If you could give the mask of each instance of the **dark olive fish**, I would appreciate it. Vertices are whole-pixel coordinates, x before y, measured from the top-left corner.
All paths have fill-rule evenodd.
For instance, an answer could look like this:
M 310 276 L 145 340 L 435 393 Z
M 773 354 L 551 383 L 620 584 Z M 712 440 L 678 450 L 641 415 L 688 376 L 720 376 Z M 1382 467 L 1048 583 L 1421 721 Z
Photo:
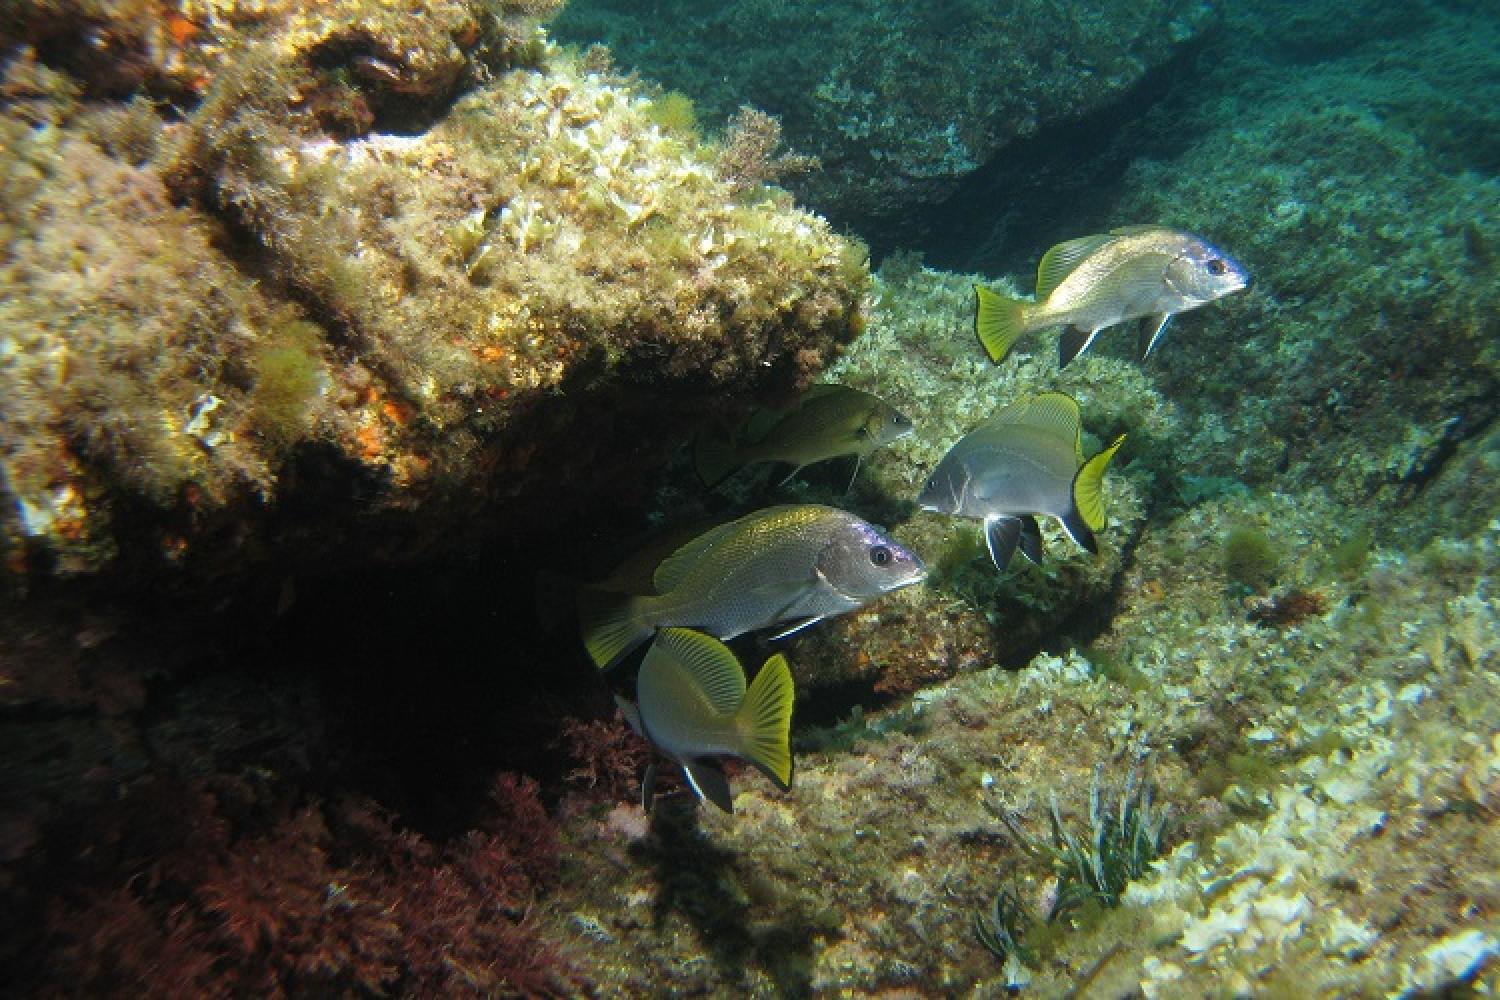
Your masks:
M 695 465 L 700 478 L 710 489 L 747 465 L 770 461 L 786 463 L 794 467 L 786 478 L 791 479 L 802 467 L 841 456 L 856 456 L 855 475 L 863 458 L 878 448 L 911 433 L 914 426 L 906 416 L 873 394 L 842 385 L 817 385 L 808 390 L 794 407 L 785 411 L 762 410 L 753 415 L 733 438 L 708 433 L 699 437 L 695 449 Z
M 1055 326 L 1067 327 L 1059 338 L 1059 361 L 1062 366 L 1087 349 L 1102 328 L 1147 316 L 1138 344 L 1141 358 L 1148 356 L 1158 343 L 1171 317 L 1247 288 L 1250 277 L 1239 263 L 1197 235 L 1155 226 L 1132 226 L 1064 242 L 1048 250 L 1039 264 L 1034 302 L 1011 298 L 976 284 L 976 333 L 993 362 L 1000 362 L 1018 339 L 1028 333 Z
M 758 768 L 783 792 L 791 787 L 793 767 L 789 735 L 795 688 L 786 658 L 780 653 L 769 658 L 747 688 L 744 670 L 732 652 L 721 642 L 702 633 L 682 628 L 661 629 L 643 660 L 637 680 L 637 702 L 617 699 L 630 725 L 670 759 L 681 766 L 696 796 L 732 813 L 732 792 L 719 760 L 725 757 L 743 759 Z M 649 810 L 653 792 L 655 765 L 648 767 L 642 790 L 643 805 Z
M 1037 516 L 1054 516 L 1076 543 L 1094 554 L 1098 551 L 1095 535 L 1105 524 L 1102 483 L 1106 467 L 1125 439 L 1123 435 L 1086 462 L 1081 451 L 1081 421 L 1078 403 L 1063 393 L 1045 393 L 1006 405 L 953 446 L 927 481 L 917 501 L 923 509 L 982 520 L 991 557 L 998 569 L 1004 570 L 1017 547 L 1034 564 L 1041 560 L 1042 546 Z
M 654 573 L 654 594 L 628 593 L 593 587 L 579 591 L 579 616 L 584 643 L 596 665 L 605 670 L 665 626 L 694 627 L 722 639 L 778 624 L 795 623 L 783 635 L 825 618 L 857 609 L 882 594 L 919 582 L 926 574 L 921 560 L 865 521 L 840 509 L 817 505 L 784 505 L 761 510 L 703 533 L 662 561 Z

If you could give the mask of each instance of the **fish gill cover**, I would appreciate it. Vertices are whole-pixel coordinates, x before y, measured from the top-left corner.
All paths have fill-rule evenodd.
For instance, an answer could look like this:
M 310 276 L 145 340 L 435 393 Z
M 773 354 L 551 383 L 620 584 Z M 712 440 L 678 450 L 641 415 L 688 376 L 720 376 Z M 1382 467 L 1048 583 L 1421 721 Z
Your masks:
M 804 995 L 824 993 L 1369 996 L 1500 990 L 1500 615 L 1492 585 L 1500 565 L 1500 289 L 1497 19 L 1484 4 L 989 4 L 671 4 L 343 0 L 328 4 L 35 0 L 12 5 L 0 32 L 0 886 L 4 982 L 25 993 Z M 601 677 L 576 639 L 564 577 L 599 581 L 650 541 L 782 503 L 848 508 L 926 562 L 928 580 L 783 639 L 733 639 L 745 666 L 783 655 L 795 682 L 792 789 L 728 764 L 734 814 L 691 808 L 691 792 L 665 767 L 649 817 L 636 800 L 651 750 L 615 711 L 634 666 Z M 1182 317 L 1143 364 L 1132 337 L 1107 333 L 1062 369 L 1050 333 L 1025 337 L 996 365 L 974 339 L 974 284 L 1019 297 L 1049 246 L 1146 223 L 1205 236 L 1255 276 L 1253 288 Z M 1105 475 L 1097 557 L 1041 521 L 1046 559 L 996 572 L 974 525 L 915 507 L 920 488 L 948 449 L 1003 404 L 1044 392 L 1077 400 L 1084 456 L 1128 435 Z M 835 460 L 797 473 L 752 466 L 711 493 L 697 479 L 690 442 L 763 406 L 783 411 L 814 381 L 865 391 L 910 418 L 913 430 L 865 454 L 857 477 Z M 872 280 L 858 238 L 884 251 Z

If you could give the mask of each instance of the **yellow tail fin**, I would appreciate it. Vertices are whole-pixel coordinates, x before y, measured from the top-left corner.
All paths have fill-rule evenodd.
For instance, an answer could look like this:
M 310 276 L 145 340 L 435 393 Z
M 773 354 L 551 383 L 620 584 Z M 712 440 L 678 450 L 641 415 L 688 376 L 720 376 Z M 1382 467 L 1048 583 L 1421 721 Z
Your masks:
M 993 362 L 998 363 L 1008 354 L 1014 344 L 1025 332 L 1025 311 L 1027 303 L 999 294 L 976 283 L 976 309 L 975 328 L 978 338 Z
M 577 596 L 579 623 L 583 642 L 591 658 L 599 669 L 606 670 L 613 666 L 633 649 L 651 637 L 654 631 L 652 626 L 639 620 L 635 612 L 638 599 L 631 595 L 586 587 L 580 587 Z
M 1121 435 L 1109 446 L 1084 463 L 1075 477 L 1073 488 L 1074 503 L 1085 524 L 1093 531 L 1101 531 L 1105 524 L 1105 514 L 1103 498 L 1103 478 L 1108 465 L 1125 440 L 1125 435 Z
M 762 770 L 783 792 L 791 787 L 793 766 L 789 736 L 794 697 L 794 684 L 785 655 L 777 654 L 769 659 L 754 678 L 736 715 L 735 723 L 742 742 L 741 756 Z

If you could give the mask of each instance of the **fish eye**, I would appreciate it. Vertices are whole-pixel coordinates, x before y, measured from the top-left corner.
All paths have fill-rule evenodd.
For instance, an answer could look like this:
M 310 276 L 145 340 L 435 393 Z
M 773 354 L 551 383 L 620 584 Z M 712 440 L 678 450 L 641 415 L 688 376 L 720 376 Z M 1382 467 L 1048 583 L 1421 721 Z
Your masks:
M 910 424 L 910 420 L 903 413 L 896 413 L 892 415 L 892 422 L 899 426 L 905 426 Z
M 930 490 L 936 490 L 938 486 L 938 481 L 935 475 L 927 481 L 926 487 Z
M 1223 276 L 1227 271 L 1227 266 L 1224 260 L 1217 258 L 1213 258 L 1208 261 L 1206 266 L 1209 273 L 1215 276 Z
M 870 550 L 870 558 L 873 564 L 879 567 L 883 567 L 887 565 L 891 562 L 893 557 L 889 547 L 882 545 L 877 545 Z

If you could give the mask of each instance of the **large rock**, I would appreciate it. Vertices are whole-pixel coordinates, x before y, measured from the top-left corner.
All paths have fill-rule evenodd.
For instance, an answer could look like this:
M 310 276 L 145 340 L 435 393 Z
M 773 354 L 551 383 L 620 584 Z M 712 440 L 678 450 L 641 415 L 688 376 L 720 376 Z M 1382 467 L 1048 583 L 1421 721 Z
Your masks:
M 653 123 L 651 102 L 619 78 L 568 57 L 535 35 L 503 57 L 459 29 L 397 31 L 399 20 L 353 21 L 332 34 L 300 14 L 219 65 L 203 100 L 183 123 L 165 126 L 143 101 L 122 107 L 81 104 L 54 69 L 21 51 L 11 65 L 33 82 L 0 122 L 4 132 L 0 338 L 0 541 L 13 582 L 43 568 L 95 572 L 124 555 L 150 573 L 168 562 L 234 570 L 257 558 L 399 558 L 472 549 L 474 542 L 609 502 L 614 509 L 640 494 L 640 473 L 680 439 L 704 410 L 741 396 L 803 385 L 855 328 L 867 272 L 863 252 L 776 191 L 724 176 L 714 149 Z M 470 72 L 454 32 L 485 57 L 490 83 L 446 106 L 440 99 Z M 364 132 L 397 117 L 409 133 Z
M 721 119 L 746 103 L 781 117 L 791 147 L 821 159 L 823 168 L 791 183 L 810 203 L 871 238 L 912 209 L 944 199 L 968 176 L 1014 142 L 1118 101 L 1152 69 L 1163 64 L 1212 24 L 1212 7 L 1187 0 L 1158 0 L 1073 11 L 1065 5 L 1030 2 L 896 3 L 840 2 L 816 4 L 741 3 L 709 6 L 678 0 L 649 4 L 574 0 L 555 24 L 560 37 L 579 42 L 603 40 L 622 63 L 692 96 L 713 118 Z

